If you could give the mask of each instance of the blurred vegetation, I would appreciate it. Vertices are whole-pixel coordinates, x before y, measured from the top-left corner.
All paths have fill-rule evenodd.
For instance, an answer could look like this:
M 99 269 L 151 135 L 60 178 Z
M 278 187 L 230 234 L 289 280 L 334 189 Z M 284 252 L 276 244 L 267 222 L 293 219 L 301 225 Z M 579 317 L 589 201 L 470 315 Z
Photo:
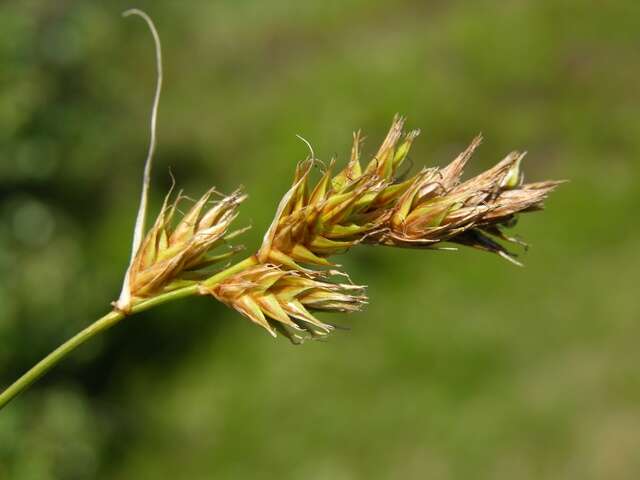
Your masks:
M 341 320 L 353 328 L 324 342 L 295 347 L 277 340 L 206 297 L 182 301 L 135 317 L 82 348 L 0 414 L 0 480 L 185 478 L 436 479 L 640 479 L 640 325 L 638 321 L 640 104 L 639 3 L 635 0 L 600 2 L 579 0 L 369 1 L 218 0 L 214 2 L 25 0 L 0 4 L 0 385 L 8 384 L 47 352 L 105 311 L 117 294 L 127 257 L 148 133 L 147 121 L 154 83 L 153 44 L 141 20 L 120 19 L 120 11 L 133 6 L 146 9 L 157 23 L 164 44 L 165 88 L 160 110 L 158 154 L 152 187 L 156 208 L 170 183 L 169 167 L 186 193 L 196 196 L 213 184 L 228 192 L 242 183 L 250 194 L 239 220 L 255 227 L 246 237 L 247 246 L 254 249 L 306 148 L 293 134 L 304 134 L 320 157 L 346 159 L 353 129 L 364 128 L 368 153 L 376 148 L 396 110 L 408 116 L 410 126 L 423 128 L 411 157 L 416 165 L 446 163 L 481 130 L 486 140 L 468 169 L 478 173 L 512 149 L 529 149 L 525 169 L 529 179 L 571 178 L 548 202 L 548 211 L 523 218 L 517 230 L 534 244 L 521 270 L 493 256 L 471 251 L 445 253 L 362 248 L 343 260 L 356 281 L 369 284 L 372 303 L 367 312 Z

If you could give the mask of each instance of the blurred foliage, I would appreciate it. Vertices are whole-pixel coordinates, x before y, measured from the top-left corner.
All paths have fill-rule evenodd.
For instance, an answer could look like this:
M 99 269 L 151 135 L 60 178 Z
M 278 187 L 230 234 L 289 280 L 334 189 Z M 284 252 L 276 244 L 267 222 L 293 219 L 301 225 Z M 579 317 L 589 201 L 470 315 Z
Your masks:
M 344 319 L 353 329 L 324 342 L 295 347 L 271 337 L 208 298 L 181 301 L 133 318 L 79 350 L 0 414 L 0 478 L 13 480 L 181 478 L 438 479 L 640 478 L 640 379 L 638 276 L 640 119 L 638 25 L 640 6 L 636 0 L 368 1 L 219 0 L 214 2 L 26 0 L 0 3 L 0 384 L 6 385 L 51 349 L 105 311 L 116 296 L 126 262 L 147 139 L 147 120 L 154 84 L 152 43 L 143 22 L 118 16 L 131 5 L 146 9 L 154 18 L 162 35 L 166 75 L 159 122 L 159 148 L 153 183 L 155 207 L 170 184 L 169 167 L 186 193 L 196 197 L 212 184 L 227 192 L 242 183 L 250 194 L 240 219 L 254 227 L 245 240 L 254 249 L 306 148 L 293 134 L 304 134 L 320 157 L 346 159 L 352 129 L 364 128 L 367 151 L 374 151 L 396 110 L 409 116 L 409 126 L 423 128 L 412 155 L 416 165 L 446 163 L 481 130 L 486 140 L 468 169 L 477 173 L 516 147 L 530 150 L 525 167 L 529 179 L 569 178 L 573 181 L 551 197 L 547 211 L 522 220 L 518 231 L 534 244 L 521 270 L 492 256 L 470 251 L 454 253 L 361 249 L 343 259 L 356 281 L 370 284 L 371 307 L 364 313 Z

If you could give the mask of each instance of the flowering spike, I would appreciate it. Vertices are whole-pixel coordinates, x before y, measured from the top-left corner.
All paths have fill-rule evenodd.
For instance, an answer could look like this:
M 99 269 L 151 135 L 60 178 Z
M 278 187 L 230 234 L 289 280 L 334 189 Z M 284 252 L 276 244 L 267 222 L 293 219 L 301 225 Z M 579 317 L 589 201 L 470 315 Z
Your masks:
M 401 180 L 396 179 L 396 172 L 406 159 L 411 146 L 420 131 L 413 130 L 403 136 L 404 118 L 396 115 L 382 145 L 363 171 L 360 167 L 361 132 L 355 133 L 351 157 L 347 167 L 331 179 L 334 160 L 309 195 L 307 191 L 311 162 L 307 161 L 298 165 L 293 186 L 284 197 L 258 254 L 260 262 L 272 261 L 299 270 L 299 263 L 321 266 L 331 264 L 325 258 L 345 251 L 359 243 L 433 248 L 435 244 L 445 241 L 480 247 L 478 242 L 471 242 L 461 235 L 469 229 L 486 228 L 489 224 L 509 222 L 511 216 L 519 212 L 537 210 L 556 182 L 523 185 L 520 165 L 524 154 L 513 152 L 492 168 L 465 182 L 461 182 L 463 169 L 483 139 L 480 135 L 474 138 L 470 145 L 445 168 L 424 168 L 412 178 Z
M 247 196 L 238 191 L 226 197 L 204 211 L 214 190 L 212 189 L 203 195 L 183 217 L 175 227 L 171 227 L 171 220 L 177 210 L 177 203 L 181 198 L 180 194 L 172 205 L 168 207 L 168 195 L 153 226 L 145 237 L 132 263 L 129 273 L 127 287 L 131 302 L 185 285 L 183 280 L 203 278 L 199 272 L 217 262 L 224 260 L 236 252 L 237 247 L 217 255 L 212 251 L 222 244 L 228 228 L 237 215 L 237 207 Z M 125 311 L 131 305 L 123 306 L 118 304 L 117 308 Z
M 332 326 L 318 320 L 310 311 L 316 310 L 344 312 L 358 312 L 366 302 L 364 287 L 329 282 L 326 277 L 334 272 L 308 272 L 304 274 L 298 271 L 284 270 L 274 265 L 257 264 L 211 287 L 201 287 L 200 293 L 213 295 L 218 300 L 235 309 L 274 335 L 277 330 L 289 337 L 295 344 L 306 338 L 313 338 L 325 336 L 333 330 Z
M 469 147 L 444 169 L 425 169 L 413 178 L 411 184 L 397 200 L 388 224 L 367 237 L 366 243 L 395 246 L 433 248 L 435 244 L 446 241 L 460 244 L 495 253 L 515 263 L 512 255 L 491 237 L 511 241 L 510 237 L 503 236 L 499 227 L 511 223 L 516 214 L 540 209 L 545 198 L 560 182 L 549 181 L 522 185 L 521 163 L 524 153 L 513 152 L 492 168 L 462 183 L 460 179 L 464 166 L 481 141 L 481 137 L 476 137 Z

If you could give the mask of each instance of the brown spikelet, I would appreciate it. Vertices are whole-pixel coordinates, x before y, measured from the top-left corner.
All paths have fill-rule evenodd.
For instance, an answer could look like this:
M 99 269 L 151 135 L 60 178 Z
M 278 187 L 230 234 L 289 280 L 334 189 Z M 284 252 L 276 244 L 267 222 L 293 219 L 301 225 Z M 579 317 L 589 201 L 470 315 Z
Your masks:
M 148 297 L 158 292 L 170 290 L 173 282 L 180 280 L 194 280 L 199 278 L 198 271 L 232 256 L 238 248 L 230 248 L 218 254 L 211 252 L 217 247 L 223 244 L 226 238 L 234 234 L 227 234 L 228 228 L 237 215 L 237 206 L 247 197 L 239 191 L 223 198 L 210 206 L 210 199 L 215 192 L 212 188 L 200 198 L 182 217 L 175 226 L 173 221 L 178 211 L 178 203 L 183 198 L 179 195 L 172 205 L 168 205 L 168 196 L 154 224 L 144 239 L 132 263 L 129 273 L 129 287 L 132 299 Z
M 350 312 L 359 311 L 366 302 L 364 287 L 346 283 L 333 283 L 327 280 L 328 276 L 339 272 L 323 272 L 305 273 L 284 269 L 271 264 L 260 264 L 251 267 L 211 287 L 201 286 L 201 294 L 210 294 L 220 301 L 233 308 L 275 336 L 278 330 L 296 344 L 309 337 L 316 338 L 324 337 L 335 328 L 331 325 L 320 321 L 310 312 L 315 311 Z
M 385 228 L 368 238 L 368 242 L 391 246 L 431 248 L 438 243 L 446 241 L 474 247 L 496 253 L 516 263 L 512 256 L 496 239 L 517 243 L 521 242 L 504 234 L 500 227 L 513 226 L 517 214 L 541 209 L 548 194 L 562 182 L 550 181 L 527 184 L 522 184 L 521 162 L 525 153 L 514 152 L 490 169 L 464 182 L 460 181 L 463 167 L 480 142 L 479 136 L 456 160 L 443 169 L 425 169 L 414 177 L 412 183 L 395 205 Z

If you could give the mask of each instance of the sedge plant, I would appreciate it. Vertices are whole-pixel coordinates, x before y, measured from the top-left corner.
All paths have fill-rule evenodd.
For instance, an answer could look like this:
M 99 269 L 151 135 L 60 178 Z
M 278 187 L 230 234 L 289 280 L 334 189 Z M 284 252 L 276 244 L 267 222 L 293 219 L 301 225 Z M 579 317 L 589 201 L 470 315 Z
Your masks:
M 354 283 L 334 261 L 334 257 L 360 245 L 424 249 L 452 249 L 451 245 L 461 245 L 494 253 L 514 263 L 520 264 L 505 244 L 525 244 L 504 231 L 514 225 L 519 214 L 542 209 L 545 198 L 561 181 L 525 183 L 521 167 L 524 153 L 512 152 L 493 167 L 470 179 L 462 180 L 463 169 L 482 140 L 477 136 L 465 151 L 446 166 L 424 168 L 411 176 L 407 171 L 409 150 L 419 134 L 418 129 L 404 133 L 405 119 L 397 115 L 393 120 L 389 132 L 376 153 L 368 161 L 362 158 L 362 134 L 355 132 L 349 161 L 339 170 L 334 159 L 327 166 L 317 159 L 311 148 L 309 157 L 297 165 L 292 185 L 275 209 L 275 216 L 259 248 L 233 265 L 227 262 L 243 248 L 232 243 L 245 229 L 232 230 L 231 226 L 246 195 L 240 190 L 224 195 L 211 188 L 184 213 L 179 207 L 185 198 L 181 192 L 168 194 L 153 224 L 146 229 L 147 202 L 152 161 L 156 143 L 156 121 L 162 81 L 162 64 L 160 40 L 153 22 L 144 12 L 134 9 L 124 13 L 143 17 L 152 32 L 156 48 L 157 82 L 151 115 L 151 137 L 144 172 L 141 200 L 134 229 L 131 258 L 125 273 L 121 293 L 109 312 L 53 351 L 0 394 L 0 409 L 81 344 L 130 316 L 176 299 L 198 295 L 210 296 L 230 307 L 274 336 L 281 334 L 297 345 L 311 339 L 324 338 L 335 329 L 334 325 L 317 317 L 319 312 L 358 312 L 368 303 L 365 287 Z M 323 172 L 319 179 L 313 181 L 312 172 L 317 165 Z

